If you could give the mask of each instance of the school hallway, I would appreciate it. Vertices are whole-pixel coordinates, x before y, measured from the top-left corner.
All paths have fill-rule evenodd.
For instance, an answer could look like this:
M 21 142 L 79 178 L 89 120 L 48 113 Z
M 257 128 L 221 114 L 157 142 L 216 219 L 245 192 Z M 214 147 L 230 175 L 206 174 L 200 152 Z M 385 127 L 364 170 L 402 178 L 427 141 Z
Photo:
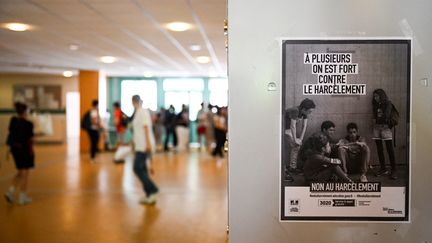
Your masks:
M 33 198 L 33 203 L 25 206 L 10 205 L 3 198 L 0 204 L 0 242 L 63 242 L 189 242 L 225 242 L 227 235 L 227 160 L 214 158 L 204 151 L 157 153 L 152 157 L 155 171 L 154 179 L 160 190 L 157 204 L 153 206 L 141 205 L 138 200 L 144 195 L 141 185 L 133 173 L 131 158 L 120 164 L 113 163 L 113 153 L 108 152 L 99 154 L 94 164 L 90 163 L 88 154 L 80 154 L 78 140 L 70 140 L 63 145 L 53 144 L 41 144 L 35 146 L 36 156 L 36 168 L 30 172 L 29 196 Z M 6 146 L 1 146 L 0 190 L 3 195 L 16 172 L 12 158 L 5 162 Z

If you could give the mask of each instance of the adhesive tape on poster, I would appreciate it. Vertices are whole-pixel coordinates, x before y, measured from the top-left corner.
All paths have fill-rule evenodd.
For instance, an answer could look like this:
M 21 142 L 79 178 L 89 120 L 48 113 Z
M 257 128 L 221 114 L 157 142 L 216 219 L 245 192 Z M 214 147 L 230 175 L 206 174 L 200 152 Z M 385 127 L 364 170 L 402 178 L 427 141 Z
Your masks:
M 411 37 L 413 40 L 412 46 L 415 57 L 416 56 L 423 54 L 424 51 L 415 35 L 414 36 L 414 32 L 406 19 L 402 19 L 399 23 L 401 30 L 406 37 Z

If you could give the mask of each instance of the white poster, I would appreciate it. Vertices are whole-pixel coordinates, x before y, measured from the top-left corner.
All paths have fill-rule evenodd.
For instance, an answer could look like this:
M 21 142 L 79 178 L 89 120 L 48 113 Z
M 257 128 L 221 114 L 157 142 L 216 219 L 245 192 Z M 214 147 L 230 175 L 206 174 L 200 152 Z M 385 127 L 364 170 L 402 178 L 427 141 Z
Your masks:
M 282 39 L 282 85 L 281 135 L 280 220 L 285 221 L 363 221 L 404 222 L 409 221 L 410 143 L 411 40 L 404 38 L 398 39 L 338 39 L 312 40 Z

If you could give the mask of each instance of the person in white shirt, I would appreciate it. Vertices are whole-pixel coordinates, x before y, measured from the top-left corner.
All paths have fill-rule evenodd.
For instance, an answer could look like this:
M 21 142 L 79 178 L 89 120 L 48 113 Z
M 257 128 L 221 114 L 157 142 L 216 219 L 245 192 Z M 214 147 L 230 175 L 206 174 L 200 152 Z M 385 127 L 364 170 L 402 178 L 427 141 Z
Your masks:
M 147 161 L 150 157 L 151 153 L 155 147 L 155 143 L 153 134 L 152 129 L 152 123 L 151 116 L 148 110 L 142 109 L 142 103 L 141 99 L 139 95 L 134 95 L 132 98 L 132 102 L 135 109 L 134 117 L 132 121 L 133 133 L 133 140 L 134 144 L 135 156 L 133 168 L 134 172 L 141 182 L 146 196 L 140 200 L 140 203 L 147 204 L 156 204 L 157 198 L 158 188 L 149 176 L 149 172 L 153 175 L 153 170 L 151 166 L 147 167 Z

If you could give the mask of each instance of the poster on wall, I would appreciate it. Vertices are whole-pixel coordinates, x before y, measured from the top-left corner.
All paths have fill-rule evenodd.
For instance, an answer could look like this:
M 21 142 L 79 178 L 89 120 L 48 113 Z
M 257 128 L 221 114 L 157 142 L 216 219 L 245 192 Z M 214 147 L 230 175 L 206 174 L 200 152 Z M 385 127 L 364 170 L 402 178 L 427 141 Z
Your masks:
M 45 110 L 60 109 L 62 104 L 61 103 L 61 97 L 62 93 L 60 85 L 35 85 L 19 84 L 13 86 L 13 102 L 22 102 L 28 105 L 30 109 Z
M 411 56 L 411 39 L 404 38 L 386 39 L 282 39 L 281 132 L 280 195 L 280 221 L 362 221 L 409 222 L 410 204 L 410 164 Z

